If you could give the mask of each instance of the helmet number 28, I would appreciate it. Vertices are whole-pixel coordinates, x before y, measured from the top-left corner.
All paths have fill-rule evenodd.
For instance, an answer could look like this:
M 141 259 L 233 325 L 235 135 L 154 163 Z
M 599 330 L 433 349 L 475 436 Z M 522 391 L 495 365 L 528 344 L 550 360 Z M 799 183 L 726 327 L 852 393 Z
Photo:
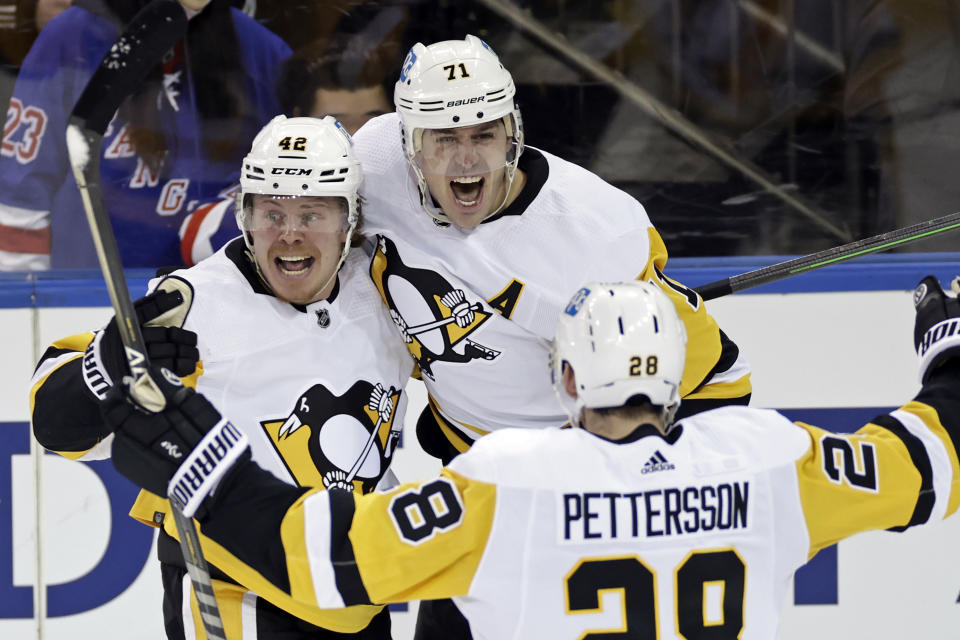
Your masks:
M 656 375 L 658 368 L 658 357 L 655 355 L 649 355 L 645 359 L 640 356 L 633 356 L 630 360 L 630 376 Z
M 305 137 L 299 137 L 293 138 L 289 136 L 283 138 L 278 142 L 278 146 L 285 151 L 305 151 L 305 148 L 307 140 Z

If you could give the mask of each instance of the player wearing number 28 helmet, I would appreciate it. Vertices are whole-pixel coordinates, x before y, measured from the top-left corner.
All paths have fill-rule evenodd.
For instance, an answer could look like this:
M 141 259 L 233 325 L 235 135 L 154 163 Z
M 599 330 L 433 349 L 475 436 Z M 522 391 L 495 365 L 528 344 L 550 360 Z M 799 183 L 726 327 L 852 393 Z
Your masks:
M 915 337 L 922 387 L 913 400 L 851 432 L 835 433 L 791 421 L 776 411 L 729 405 L 672 422 L 685 353 L 684 328 L 672 302 L 659 287 L 646 282 L 588 283 L 563 307 L 552 357 L 555 385 L 579 428 L 505 429 L 482 439 L 446 467 L 439 478 L 366 495 L 305 490 L 284 485 L 249 462 L 239 462 L 204 505 L 203 530 L 299 598 L 324 607 L 452 597 L 477 640 L 605 637 L 685 639 L 710 637 L 768 640 L 777 636 L 778 617 L 794 572 L 819 550 L 858 532 L 934 525 L 960 507 L 960 304 L 930 276 L 917 288 Z M 122 401 L 114 402 L 118 439 L 131 444 L 113 461 L 128 477 L 145 486 L 177 478 L 181 462 L 137 442 L 135 433 L 160 438 L 191 431 L 200 434 L 225 423 L 205 400 L 169 407 L 169 421 L 139 414 Z

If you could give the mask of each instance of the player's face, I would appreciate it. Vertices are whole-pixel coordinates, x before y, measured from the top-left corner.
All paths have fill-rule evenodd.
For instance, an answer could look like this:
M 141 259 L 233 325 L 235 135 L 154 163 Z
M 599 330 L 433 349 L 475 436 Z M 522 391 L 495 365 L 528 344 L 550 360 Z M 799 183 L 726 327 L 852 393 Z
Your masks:
M 378 85 L 354 90 L 316 89 L 314 96 L 313 108 L 306 116 L 321 118 L 328 114 L 334 116 L 347 130 L 352 135 L 369 119 L 386 113 L 392 110 L 392 106 L 388 101 L 383 87 Z
M 422 171 L 431 195 L 450 220 L 460 228 L 474 229 L 490 213 L 503 203 L 507 187 L 506 178 L 507 155 L 512 152 L 512 141 L 507 137 L 503 120 L 473 126 L 450 129 L 428 129 L 423 131 L 421 149 L 416 161 Z
M 345 203 L 342 198 L 314 196 L 306 197 L 278 197 L 256 194 L 253 198 L 253 212 L 247 230 L 252 234 L 254 255 L 263 275 L 277 297 L 288 302 L 307 304 L 327 297 L 334 287 L 331 277 L 335 270 L 346 238 Z

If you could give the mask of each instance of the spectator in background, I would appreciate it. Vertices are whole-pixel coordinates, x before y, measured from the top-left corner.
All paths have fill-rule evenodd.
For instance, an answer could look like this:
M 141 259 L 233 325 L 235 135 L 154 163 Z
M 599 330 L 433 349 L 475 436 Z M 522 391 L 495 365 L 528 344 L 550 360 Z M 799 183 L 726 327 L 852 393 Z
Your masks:
M 332 114 L 353 135 L 367 120 L 392 111 L 392 66 L 385 61 L 397 59 L 399 46 L 371 41 L 362 34 L 337 34 L 328 40 L 319 40 L 300 50 L 285 63 L 278 90 L 279 99 L 284 112 L 293 116 L 321 117 Z
M 272 80 L 291 51 L 279 38 L 232 6 L 229 0 L 181 0 L 190 18 L 187 34 L 147 76 L 133 95 L 124 102 L 104 136 L 100 182 L 125 267 L 155 267 L 188 264 L 210 253 L 222 243 L 202 228 L 189 229 L 181 223 L 192 209 L 231 197 L 244 151 L 243 144 L 279 110 Z M 24 61 L 7 114 L 0 165 L 0 269 L 93 268 L 97 263 L 75 182 L 69 169 L 63 133 L 67 118 L 90 76 L 123 27 L 148 0 L 79 0 L 45 26 Z M 221 234 L 223 241 L 239 233 L 230 221 Z
M 37 0 L 36 6 L 35 23 L 37 31 L 41 31 L 48 22 L 71 6 L 71 0 Z

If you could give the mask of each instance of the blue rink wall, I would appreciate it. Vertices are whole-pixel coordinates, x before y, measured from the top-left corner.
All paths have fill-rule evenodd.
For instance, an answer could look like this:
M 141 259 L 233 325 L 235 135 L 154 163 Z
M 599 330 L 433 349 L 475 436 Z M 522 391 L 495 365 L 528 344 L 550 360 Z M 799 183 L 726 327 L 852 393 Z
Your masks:
M 0 380 L 0 639 L 161 638 L 159 574 L 156 568 L 153 531 L 125 515 L 137 491 L 106 462 L 74 463 L 51 454 L 41 455 L 29 434 L 28 382 L 36 359 L 51 340 L 102 325 L 111 314 L 105 287 L 97 272 L 50 272 L 39 274 L 0 274 L 0 326 L 6 363 Z M 806 274 L 706 303 L 724 330 L 736 341 L 753 365 L 754 405 L 782 409 L 789 417 L 837 431 L 852 431 L 875 415 L 907 401 L 918 388 L 912 344 L 913 315 L 909 292 L 925 274 L 934 273 L 944 281 L 960 273 L 960 253 L 876 256 Z M 833 638 L 960 638 L 960 524 L 952 521 L 904 534 L 867 533 L 823 551 L 796 575 L 793 592 L 784 604 L 780 639 Z M 777 258 L 677 259 L 670 262 L 667 274 L 691 287 L 777 262 Z M 408 436 L 394 466 L 401 481 L 429 477 L 438 467 Z M 411 637 L 415 608 L 395 611 L 394 638 L 404 640 Z M 410 382 L 409 434 L 425 398 L 418 382 Z M 128 277 L 134 298 L 143 293 L 151 273 L 130 270 Z

